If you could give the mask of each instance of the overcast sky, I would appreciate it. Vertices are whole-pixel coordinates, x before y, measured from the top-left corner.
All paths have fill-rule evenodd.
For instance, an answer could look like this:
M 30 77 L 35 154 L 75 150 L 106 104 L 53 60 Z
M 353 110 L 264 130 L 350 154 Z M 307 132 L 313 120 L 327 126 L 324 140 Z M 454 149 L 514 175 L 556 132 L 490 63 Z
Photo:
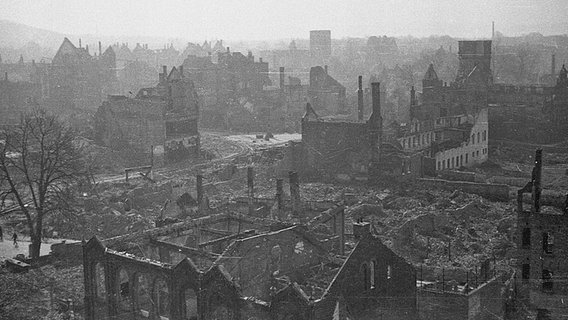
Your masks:
M 141 0 L 0 0 L 0 18 L 58 32 L 73 34 L 118 35 L 138 35 L 172 37 L 196 40 L 220 38 L 230 40 L 264 40 L 309 37 L 309 29 L 332 29 L 332 38 L 357 37 L 376 35 L 403 36 L 407 35 L 424 36 L 445 34 L 456 37 L 482 38 L 491 36 L 491 22 L 495 21 L 497 30 L 507 35 L 517 35 L 535 32 L 546 34 L 568 34 L 568 0 L 333 0 Z

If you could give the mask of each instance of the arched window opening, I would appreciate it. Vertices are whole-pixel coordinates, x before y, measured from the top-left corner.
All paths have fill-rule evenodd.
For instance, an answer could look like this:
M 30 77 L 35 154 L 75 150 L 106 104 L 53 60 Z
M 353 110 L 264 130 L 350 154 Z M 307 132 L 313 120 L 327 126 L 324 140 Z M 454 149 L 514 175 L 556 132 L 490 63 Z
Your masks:
M 163 279 L 157 279 L 154 287 L 157 310 L 158 317 L 163 317 L 168 318 L 170 317 L 169 312 L 169 292 L 167 284 Z
M 99 301 L 103 302 L 106 301 L 106 288 L 105 271 L 103 266 L 102 263 L 97 263 L 94 268 L 95 272 L 95 285 L 96 295 Z
M 119 273 L 118 293 L 118 300 L 119 306 L 121 313 L 130 312 L 132 311 L 131 288 L 130 285 L 129 276 L 127 272 L 122 268 Z
M 137 275 L 137 283 L 138 309 L 140 314 L 145 317 L 149 317 L 153 304 L 153 300 L 151 295 L 151 291 L 150 282 L 148 276 L 143 274 Z
M 184 319 L 193 320 L 197 320 L 198 316 L 197 297 L 196 293 L 193 289 L 189 288 L 184 291 L 185 310 Z

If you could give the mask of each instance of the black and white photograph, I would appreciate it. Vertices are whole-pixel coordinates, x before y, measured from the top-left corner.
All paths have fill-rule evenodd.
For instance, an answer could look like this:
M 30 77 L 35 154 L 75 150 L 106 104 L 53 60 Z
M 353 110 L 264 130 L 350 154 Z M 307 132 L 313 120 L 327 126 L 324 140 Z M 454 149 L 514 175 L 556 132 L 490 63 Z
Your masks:
M 568 0 L 0 0 L 0 320 L 547 320 L 568 320 Z

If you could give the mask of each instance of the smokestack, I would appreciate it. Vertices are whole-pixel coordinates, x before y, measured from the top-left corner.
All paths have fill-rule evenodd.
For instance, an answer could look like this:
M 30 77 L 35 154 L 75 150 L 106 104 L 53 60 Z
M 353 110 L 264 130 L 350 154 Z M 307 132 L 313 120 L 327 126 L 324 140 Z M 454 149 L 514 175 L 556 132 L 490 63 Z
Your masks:
M 81 42 L 81 38 L 79 38 L 79 48 L 83 47 L 82 46 Z
M 328 65 L 324 65 L 324 70 L 327 75 L 328 73 Z
M 197 197 L 198 208 L 201 209 L 201 207 L 203 200 L 203 176 L 200 174 L 199 173 L 196 177 L 196 181 Z
M 551 65 L 551 75 L 555 75 L 556 66 L 555 65 L 555 54 L 552 54 Z
M 162 66 L 163 70 L 164 78 L 168 77 L 167 76 L 167 66 L 165 65 Z
M 229 53 L 230 53 L 230 47 L 226 47 L 226 52 Z
M 363 121 L 364 109 L 364 99 L 362 85 L 362 78 L 361 74 L 358 78 L 358 88 L 357 92 L 358 100 L 358 119 L 359 121 Z
M 284 69 L 285 71 L 284 67 L 280 67 L 279 70 L 280 88 L 283 92 L 284 88 L 284 80 L 285 82 Z
M 180 65 L 179 68 L 180 73 L 181 77 L 184 77 L 184 72 L 183 74 L 184 69 L 183 71 L 183 65 Z
M 377 120 L 381 117 L 381 113 L 380 94 L 380 83 L 378 82 L 374 82 L 371 84 L 372 88 L 372 113 L 371 117 Z
M 102 54 L 102 46 L 101 41 L 98 42 L 99 52 L 99 56 L 103 55 Z
M 87 43 L 86 48 L 86 52 L 89 53 L 89 47 Z
M 294 171 L 289 171 L 289 185 L 291 198 L 292 210 L 292 216 L 297 217 L 299 216 L 300 204 L 300 191 L 299 186 L 298 173 Z

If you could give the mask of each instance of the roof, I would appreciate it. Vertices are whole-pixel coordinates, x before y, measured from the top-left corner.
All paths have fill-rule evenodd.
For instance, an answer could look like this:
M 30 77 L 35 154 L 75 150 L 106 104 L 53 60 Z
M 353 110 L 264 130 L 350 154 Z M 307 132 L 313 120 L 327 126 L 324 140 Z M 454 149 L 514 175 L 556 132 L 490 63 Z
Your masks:
M 431 63 L 428 68 L 424 76 L 424 80 L 438 80 L 438 77 L 436 72 L 432 63 Z

